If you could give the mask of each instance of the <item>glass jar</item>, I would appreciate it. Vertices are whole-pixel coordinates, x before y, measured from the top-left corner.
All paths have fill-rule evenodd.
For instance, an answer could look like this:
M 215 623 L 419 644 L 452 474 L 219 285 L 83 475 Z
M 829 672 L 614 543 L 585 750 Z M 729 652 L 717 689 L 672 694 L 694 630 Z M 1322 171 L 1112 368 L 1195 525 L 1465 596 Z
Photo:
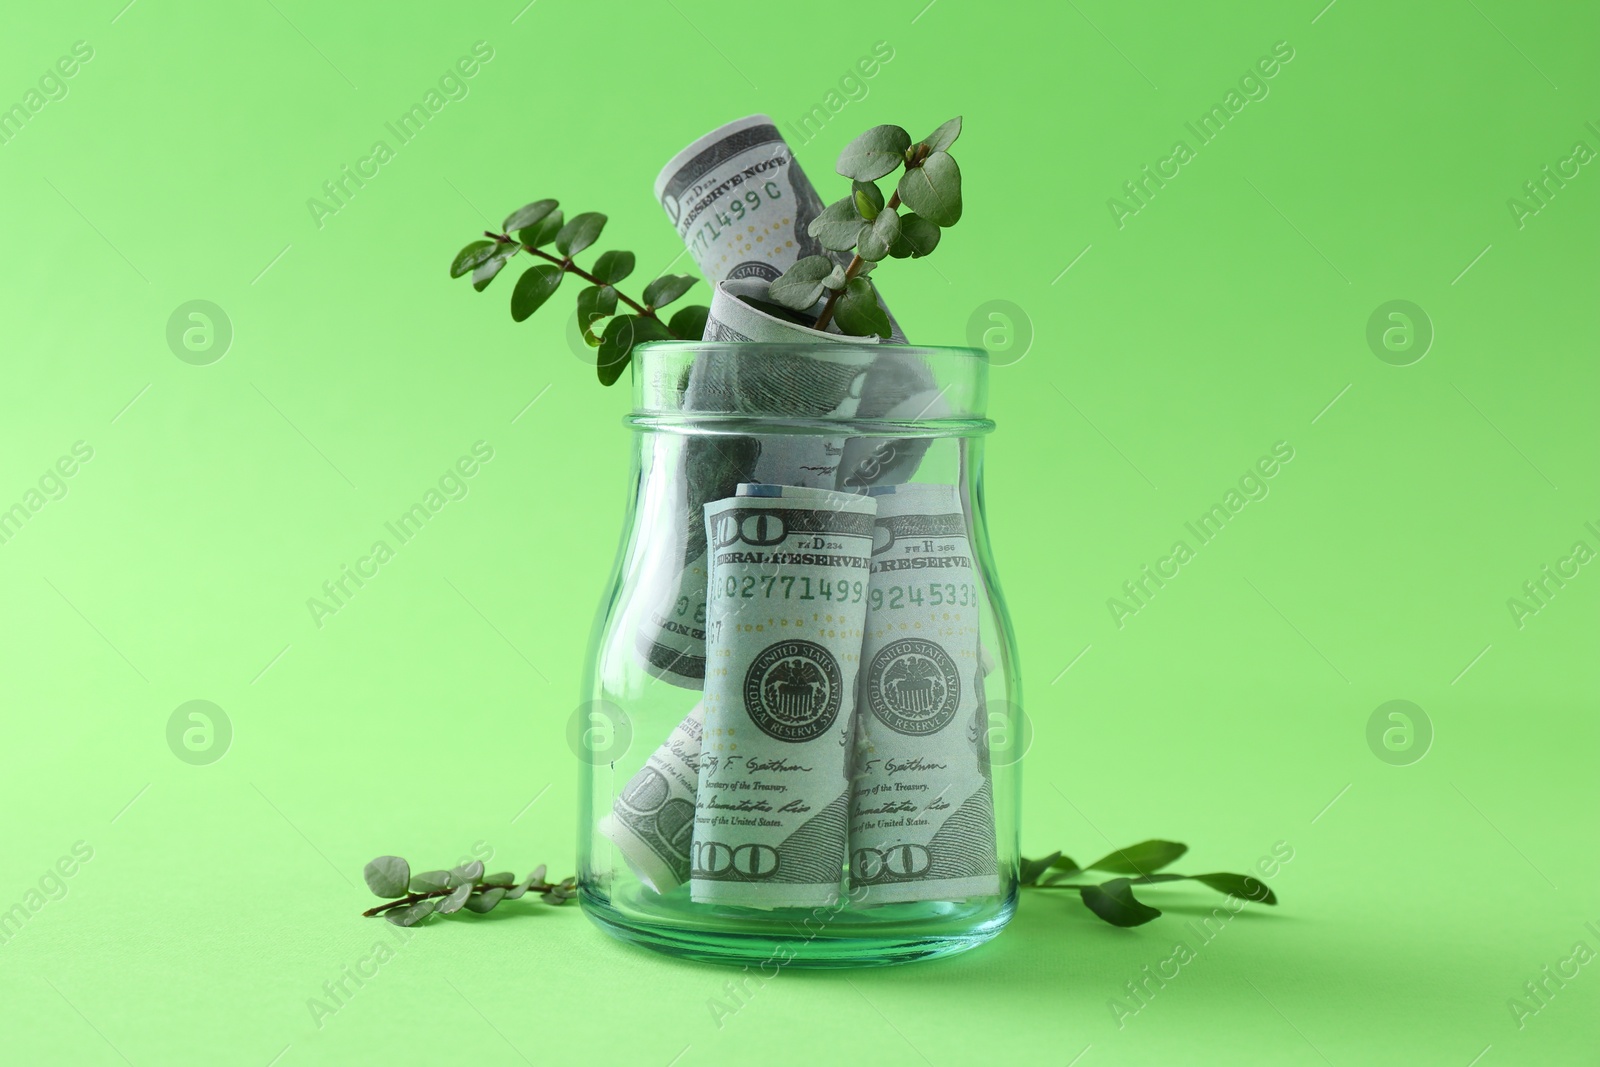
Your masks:
M 582 907 L 607 933 L 659 951 L 706 961 L 812 966 L 867 965 L 935 957 L 979 945 L 1003 929 L 1017 902 L 1019 761 L 1026 746 L 1016 651 L 995 571 L 983 511 L 982 444 L 994 424 L 986 418 L 987 362 L 983 350 L 840 343 L 665 342 L 640 345 L 633 352 L 634 449 L 627 511 L 616 564 L 592 634 L 582 698 L 568 737 L 581 762 L 578 865 Z

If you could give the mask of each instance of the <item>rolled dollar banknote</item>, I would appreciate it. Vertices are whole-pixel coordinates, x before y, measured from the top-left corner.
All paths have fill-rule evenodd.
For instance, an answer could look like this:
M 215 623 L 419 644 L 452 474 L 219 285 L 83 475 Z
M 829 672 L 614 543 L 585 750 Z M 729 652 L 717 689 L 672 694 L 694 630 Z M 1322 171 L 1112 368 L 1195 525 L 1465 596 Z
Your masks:
M 875 504 L 872 498 L 813 488 L 766 487 L 757 495 L 740 496 L 706 505 L 707 536 L 711 555 L 704 724 L 691 858 L 691 897 L 694 901 L 766 908 L 822 906 L 838 901 L 843 876 L 849 811 L 846 775 L 865 612 Z
M 998 892 L 993 796 L 979 662 L 979 591 L 964 518 L 953 486 L 918 484 L 871 489 L 877 505 L 851 786 L 850 883 L 855 898 L 865 903 L 963 899 Z
M 702 737 L 703 706 L 698 703 L 616 797 L 611 812 L 600 819 L 599 832 L 613 843 L 639 879 L 656 893 L 666 893 L 687 881 Z
M 766 287 L 803 256 L 823 254 L 845 265 L 847 254 L 828 252 L 806 231 L 825 206 L 769 116 L 754 114 L 712 130 L 679 152 L 658 174 L 654 192 L 713 292 L 706 340 L 816 343 L 838 335 L 818 333 L 798 323 L 794 312 L 764 302 Z M 709 474 L 690 486 L 681 516 L 682 552 L 676 580 L 664 588 L 635 638 L 641 660 L 651 673 L 683 688 L 703 685 L 704 564 L 696 531 L 703 528 L 703 504 L 727 497 L 730 485 L 745 481 L 848 487 L 884 484 L 910 475 L 926 444 L 859 439 L 846 468 L 840 468 L 850 443 L 846 438 L 799 436 L 788 438 L 690 438 L 685 444 L 688 467 Z M 824 367 L 797 354 L 782 358 L 770 351 L 748 361 L 713 360 L 696 366 L 684 394 L 684 409 L 842 418 L 881 414 L 932 387 L 932 376 L 916 361 L 878 368 L 862 355 Z M 892 342 L 906 341 L 891 313 Z
M 654 192 L 707 282 L 713 286 L 727 278 L 776 279 L 801 257 L 828 253 L 806 231 L 825 206 L 769 116 L 754 114 L 712 130 L 680 151 L 658 174 Z

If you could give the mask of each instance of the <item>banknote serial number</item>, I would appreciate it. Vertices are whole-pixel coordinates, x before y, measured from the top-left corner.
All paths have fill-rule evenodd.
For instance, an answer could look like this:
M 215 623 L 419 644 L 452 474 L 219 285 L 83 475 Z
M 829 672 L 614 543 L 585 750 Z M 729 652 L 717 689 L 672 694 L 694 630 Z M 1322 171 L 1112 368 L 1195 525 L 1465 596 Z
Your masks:
M 708 244 L 720 239 L 722 232 L 715 224 L 720 223 L 722 227 L 731 228 L 761 207 L 765 201 L 781 199 L 782 191 L 775 181 L 766 181 L 758 190 L 753 188 L 728 200 L 724 209 L 717 210 L 712 218 L 702 223 L 694 239 L 698 243 Z
M 870 589 L 869 606 L 870 610 L 881 610 L 887 606 L 890 610 L 903 608 L 909 605 L 919 607 L 932 606 L 974 607 L 978 605 L 978 589 L 974 583 L 928 583 L 879 587 Z
M 814 578 L 807 576 L 747 575 L 742 577 L 730 575 L 723 584 L 723 597 L 746 599 L 823 600 L 835 603 L 861 603 L 867 592 L 867 583 L 863 580 Z

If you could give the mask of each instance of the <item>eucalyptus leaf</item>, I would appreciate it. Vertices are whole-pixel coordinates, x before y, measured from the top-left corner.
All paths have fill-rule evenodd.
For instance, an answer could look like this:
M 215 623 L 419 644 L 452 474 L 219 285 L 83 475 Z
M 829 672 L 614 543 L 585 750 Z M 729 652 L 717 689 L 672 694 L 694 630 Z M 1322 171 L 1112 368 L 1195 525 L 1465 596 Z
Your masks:
M 847 272 L 845 266 L 838 264 L 834 264 L 832 269 L 828 275 L 822 279 L 822 286 L 831 291 L 837 291 L 844 288 L 848 281 Z
M 511 300 L 511 315 L 514 320 L 520 322 L 525 320 L 554 294 L 560 285 L 565 273 L 560 265 L 549 263 L 540 263 L 531 267 L 522 274 L 513 292 Z
M 836 269 L 836 265 L 828 256 L 815 255 L 800 258 L 781 276 L 770 283 L 767 296 L 778 304 L 796 310 L 807 310 L 820 298 L 824 288 L 823 281 Z
M 451 873 L 458 885 L 462 882 L 475 883 L 482 878 L 484 871 L 484 864 L 478 860 L 473 860 L 452 869 Z
M 631 251 L 607 251 L 598 257 L 590 272 L 603 283 L 614 284 L 624 279 L 634 270 L 636 257 Z
M 941 227 L 950 227 L 959 221 L 962 211 L 960 171 L 953 157 L 942 151 L 931 154 L 920 166 L 909 169 L 900 179 L 897 188 L 901 201 L 917 214 Z
M 852 181 L 852 189 L 857 209 L 864 219 L 870 220 L 875 217 L 877 212 L 882 210 L 885 205 L 885 198 L 882 192 L 874 182 Z M 862 208 L 862 197 L 872 208 L 870 213 Z
M 858 276 L 849 282 L 835 305 L 834 320 L 842 332 L 855 336 L 865 336 L 874 334 L 886 339 L 891 334 L 891 326 L 886 312 L 878 301 L 874 287 L 868 279 Z
M 709 314 L 709 307 L 705 305 L 691 305 L 682 308 L 673 314 L 668 324 L 669 331 L 675 339 L 688 340 L 698 340 L 703 338 Z
M 498 242 L 490 240 L 480 240 L 469 243 L 461 249 L 451 264 L 450 273 L 451 278 L 457 278 L 472 272 L 494 254 Z
M 536 222 L 518 232 L 517 237 L 522 244 L 537 248 L 544 246 L 554 240 L 564 227 L 563 214 L 560 210 L 554 210 Z
M 910 136 L 903 128 L 892 125 L 881 125 L 870 128 L 847 144 L 838 158 L 836 169 L 839 174 L 861 181 L 872 181 L 889 173 L 902 164 L 905 151 L 912 144 Z
M 504 886 L 514 884 L 516 879 L 514 873 L 508 871 L 506 872 L 497 872 L 493 874 L 485 876 L 481 881 L 486 884 L 498 884 Z
M 1131 927 L 1141 925 L 1160 916 L 1160 911 L 1141 902 L 1134 895 L 1128 879 L 1120 878 L 1108 881 L 1098 886 L 1085 886 L 1080 891 L 1081 899 L 1086 906 L 1103 920 L 1121 927 Z
M 896 211 L 886 210 L 877 215 L 871 224 L 862 230 L 858 246 L 857 254 L 869 262 L 879 261 L 887 257 L 900 232 L 900 220 Z
M 816 238 L 827 250 L 845 252 L 854 248 L 864 225 L 864 221 L 858 211 L 853 196 L 836 201 L 825 208 L 808 226 L 808 235 Z
M 448 895 L 438 900 L 436 911 L 440 914 L 451 914 L 461 909 L 473 891 L 474 886 L 471 881 L 465 881 L 460 884 Z
M 376 896 L 384 898 L 395 898 L 405 896 L 410 876 L 408 862 L 402 858 L 394 856 L 381 856 L 368 863 L 364 869 L 363 874 L 366 884 Z
M 433 913 L 436 906 L 435 901 L 430 899 L 407 906 L 393 909 L 384 913 L 384 919 L 398 926 L 407 927 L 413 926 Z
M 1187 846 L 1182 843 L 1153 839 L 1115 851 L 1088 865 L 1089 869 L 1134 875 L 1149 875 L 1169 865 L 1187 852 Z
M 607 216 L 597 212 L 585 212 L 573 217 L 559 230 L 555 239 L 556 248 L 564 256 L 570 257 L 595 243 L 607 222 Z
M 558 201 L 554 199 L 542 199 L 522 206 L 505 218 L 501 231 L 508 234 L 529 227 L 541 220 L 558 206 Z
M 697 280 L 694 276 L 686 274 L 668 274 L 657 278 L 646 286 L 642 295 L 642 302 L 651 309 L 660 308 L 676 300 L 691 288 Z
M 491 911 L 506 895 L 506 890 L 501 888 L 492 888 L 471 896 L 465 901 L 465 907 L 470 911 L 481 914 Z
M 959 136 L 962 126 L 962 119 L 960 115 L 941 125 L 921 143 L 931 151 L 947 151 Z
M 942 231 L 938 226 L 913 211 L 900 216 L 900 231 L 890 249 L 890 256 L 897 259 L 922 257 L 931 253 L 938 245 Z
M 450 874 L 442 869 L 417 873 L 412 875 L 409 882 L 409 890 L 414 893 L 429 892 L 441 889 L 449 888 Z

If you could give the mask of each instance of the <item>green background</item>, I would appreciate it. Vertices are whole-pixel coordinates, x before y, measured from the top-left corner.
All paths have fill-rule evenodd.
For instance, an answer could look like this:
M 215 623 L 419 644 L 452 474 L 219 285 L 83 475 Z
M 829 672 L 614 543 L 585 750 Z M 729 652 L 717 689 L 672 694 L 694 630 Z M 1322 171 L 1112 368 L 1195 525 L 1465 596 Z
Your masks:
M 19 502 L 78 440 L 94 453 L 0 550 L 2 749 L 0 907 L 30 910 L 0 946 L 0 1032 L 15 1062 L 301 1064 L 451 1057 L 664 1064 L 812 1062 L 819 1047 L 848 1062 L 953 1064 L 1023 1056 L 1054 1063 L 1592 1063 L 1600 1040 L 1600 963 L 1583 966 L 1539 1006 L 1522 988 L 1600 938 L 1595 835 L 1600 564 L 1588 563 L 1520 627 L 1506 601 L 1582 543 L 1600 551 L 1594 410 L 1600 167 L 1588 163 L 1520 224 L 1507 202 L 1583 143 L 1600 151 L 1597 14 L 1581 3 L 1289 4 L 808 4 L 803 10 L 676 0 L 608 9 L 562 0 L 461 5 L 105 2 L 30 8 L 0 41 L 0 106 L 19 101 L 81 39 L 94 54 L 1 150 L 5 376 L 0 411 L 0 508 Z M 680 251 L 649 190 L 660 164 L 721 121 L 765 110 L 788 131 L 880 40 L 894 55 L 811 139 L 791 139 L 827 199 L 836 151 L 866 125 L 895 121 L 919 136 L 961 112 L 967 215 L 929 262 L 885 267 L 882 291 L 914 341 L 959 345 L 987 301 L 1019 308 L 993 378 L 987 499 L 1037 734 L 1025 768 L 1024 852 L 1093 855 L 1150 836 L 1191 842 L 1182 870 L 1246 870 L 1282 841 L 1278 910 L 1251 909 L 1203 946 L 1188 926 L 1218 901 L 1199 889 L 1147 893 L 1168 915 L 1134 932 L 1105 927 L 1068 897 L 1028 898 L 1005 937 L 955 960 L 879 972 L 780 975 L 718 1026 L 708 1006 L 734 972 L 668 961 L 608 940 L 573 910 L 527 907 L 424 927 L 318 1025 L 307 1003 L 396 931 L 362 918 L 361 864 L 383 851 L 441 865 L 492 849 L 491 868 L 571 863 L 577 765 L 563 740 L 592 615 L 613 554 L 625 487 L 624 391 L 600 389 L 563 339 L 560 311 L 512 324 L 505 281 L 481 296 L 445 276 L 453 252 L 517 204 L 546 195 L 612 216 L 606 241 L 638 252 L 641 282 Z M 305 604 L 480 439 L 495 458 L 335 616 L 316 626 Z M 1107 604 L 1281 440 L 1295 458 L 1120 628 Z M 1395 367 L 1368 347 L 1368 317 L 1396 298 L 1421 307 L 1435 336 L 1421 361 Z M 224 758 L 195 767 L 168 749 L 168 717 L 195 698 L 216 702 L 232 725 Z M 223 359 L 193 366 L 168 347 L 168 317 L 196 298 L 222 307 L 234 334 Z M 385 130 L 480 40 L 494 56 L 409 144 Z M 1294 55 L 1208 145 L 1187 130 L 1281 41 Z M 1395 699 L 1414 701 L 1431 725 L 1387 763 L 1367 744 L 1368 717 Z M 394 157 L 319 228 L 306 202 L 381 139 Z M 1107 202 L 1182 139 L 1196 156 L 1119 226 Z M 1108 1004 L 1183 939 L 1196 956 L 1130 1016 Z M 28 895 L 77 841 L 91 851 L 57 900 Z

